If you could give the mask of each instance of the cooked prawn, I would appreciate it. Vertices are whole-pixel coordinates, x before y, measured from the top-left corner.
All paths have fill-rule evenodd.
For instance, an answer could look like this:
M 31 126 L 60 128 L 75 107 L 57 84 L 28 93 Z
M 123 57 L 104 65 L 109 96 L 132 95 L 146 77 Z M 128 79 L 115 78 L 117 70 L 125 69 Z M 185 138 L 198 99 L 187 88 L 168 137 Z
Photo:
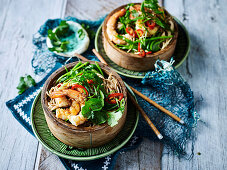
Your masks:
M 68 107 L 70 105 L 70 101 L 65 97 L 67 96 L 61 96 L 63 97 L 55 98 L 56 106 L 56 107 L 60 108 L 61 107 Z
M 65 96 L 67 96 L 73 99 L 74 99 L 80 103 L 84 103 L 85 101 L 86 96 L 85 94 L 75 90 L 69 89 L 65 89 L 63 90 L 55 91 L 50 94 L 50 97 L 53 98 L 59 98 Z
M 72 116 L 73 115 L 77 115 L 80 111 L 81 107 L 80 109 L 80 105 L 77 101 L 73 100 L 75 101 L 72 101 L 72 105 L 70 106 L 69 110 Z
M 68 120 L 72 123 L 70 120 L 72 120 L 75 124 L 79 124 L 78 120 L 80 120 L 81 123 L 82 121 L 82 116 L 79 114 L 78 116 L 79 111 L 80 113 L 81 107 L 80 109 L 80 104 L 75 101 L 73 101 L 71 106 L 68 108 L 60 108 L 56 109 L 56 117 L 64 120 L 70 119 Z M 80 118 L 77 118 L 78 117 Z
M 116 26 L 118 18 L 124 15 L 125 15 L 126 11 L 126 9 L 122 9 L 112 15 L 107 22 L 107 35 L 108 35 L 110 40 L 114 42 L 116 44 L 126 44 L 126 42 L 124 40 L 120 39 L 117 37 L 118 33 L 116 31 Z
M 63 108 L 59 108 L 57 109 L 56 110 L 56 117 L 61 119 L 65 120 L 69 119 L 70 114 L 71 114 L 68 108 L 64 109 Z
M 81 110 L 80 113 L 77 115 L 71 115 L 69 116 L 69 120 L 73 125 L 77 126 L 83 124 L 86 120 L 87 122 L 87 118 L 86 118 L 83 116 Z

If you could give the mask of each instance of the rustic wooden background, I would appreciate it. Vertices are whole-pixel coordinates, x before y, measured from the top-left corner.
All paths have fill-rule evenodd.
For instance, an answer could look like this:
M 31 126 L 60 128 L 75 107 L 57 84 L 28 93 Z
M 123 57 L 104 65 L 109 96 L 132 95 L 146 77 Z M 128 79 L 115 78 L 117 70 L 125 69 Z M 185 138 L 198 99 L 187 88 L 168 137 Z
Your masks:
M 203 97 L 203 101 L 197 102 L 197 109 L 201 116 L 196 133 L 195 154 L 191 160 L 180 159 L 168 152 L 165 147 L 162 155 L 161 143 L 155 143 L 145 139 L 138 149 L 120 155 L 117 161 L 116 169 L 175 169 L 179 170 L 186 169 L 201 169 L 222 170 L 227 169 L 227 149 L 226 145 L 227 141 L 226 125 L 227 119 L 227 62 L 225 55 L 227 52 L 227 19 L 226 0 L 198 0 L 194 1 L 188 0 L 166 0 L 163 4 L 171 14 L 177 17 L 184 23 L 188 30 L 191 38 L 191 51 L 187 60 L 178 70 L 186 79 L 194 92 L 196 101 Z M 112 1 L 102 0 L 39 0 L 0 0 L 0 57 L 1 61 L 0 74 L 0 106 L 1 110 L 0 131 L 0 169 L 40 169 L 45 170 L 60 169 L 64 169 L 63 165 L 59 161 L 58 157 L 45 150 L 13 117 L 5 105 L 6 101 L 13 98 L 17 95 L 16 87 L 20 77 L 26 74 L 30 74 L 34 76 L 31 66 L 32 51 L 32 36 L 38 29 L 41 24 L 49 18 L 55 18 L 67 16 L 74 16 L 83 19 L 95 20 L 109 12 L 116 7 L 132 1 L 124 0 L 116 0 Z M 41 78 L 35 77 L 37 81 Z

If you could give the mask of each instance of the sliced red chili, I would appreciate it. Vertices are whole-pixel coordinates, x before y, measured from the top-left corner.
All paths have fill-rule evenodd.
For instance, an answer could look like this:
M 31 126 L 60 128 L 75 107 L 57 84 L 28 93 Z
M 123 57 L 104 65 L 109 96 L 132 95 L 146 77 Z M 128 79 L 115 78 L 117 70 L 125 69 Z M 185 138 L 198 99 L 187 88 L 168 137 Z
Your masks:
M 148 21 L 146 21 L 147 26 L 151 29 L 155 29 L 154 28 L 156 25 L 156 23 L 150 20 Z
M 126 30 L 127 33 L 132 36 L 135 36 L 134 31 L 131 27 L 127 27 Z
M 87 89 L 83 86 L 78 84 L 74 84 L 71 88 L 73 90 L 78 88 L 86 90 L 85 91 L 87 96 L 88 96 L 89 93 L 88 93 Z
M 140 52 L 141 46 L 140 42 L 139 44 L 138 42 L 138 52 Z
M 61 87 L 62 84 L 58 84 L 57 86 L 58 88 Z
M 137 35 L 142 36 L 144 32 L 142 31 L 144 30 L 138 29 L 136 31 L 136 35 L 139 36 Z
M 88 84 L 94 84 L 94 81 L 92 80 L 87 80 Z
M 142 49 L 140 49 L 140 51 L 139 55 L 142 57 L 144 57 L 146 54 L 144 50 Z
M 153 51 L 150 51 L 146 52 L 146 54 L 151 54 L 152 52 Z
M 110 104 L 116 104 L 116 99 L 114 98 L 118 98 L 120 102 L 123 98 L 123 93 L 114 93 L 107 96 L 109 97 L 105 100 Z

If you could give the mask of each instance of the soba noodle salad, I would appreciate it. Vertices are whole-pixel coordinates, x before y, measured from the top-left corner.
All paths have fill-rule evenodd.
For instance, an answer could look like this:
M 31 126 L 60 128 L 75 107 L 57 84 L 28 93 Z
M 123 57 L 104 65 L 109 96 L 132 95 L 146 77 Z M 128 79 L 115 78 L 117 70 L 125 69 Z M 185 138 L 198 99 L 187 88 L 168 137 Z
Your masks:
M 55 87 L 54 85 L 47 93 L 50 98 L 48 103 L 48 107 L 56 114 L 56 117 L 64 120 L 76 126 L 91 126 L 106 123 L 112 127 L 116 125 L 121 117 L 124 111 L 125 105 L 125 100 L 123 95 L 120 91 L 120 87 L 118 82 L 116 78 L 111 74 L 105 76 L 97 62 L 95 64 L 91 64 L 88 62 L 83 63 L 79 62 L 70 70 L 66 69 L 66 73 L 57 79 Z
M 114 42 L 117 47 L 129 53 L 139 54 L 141 57 L 145 57 L 147 54 L 151 54 L 161 50 L 169 45 L 174 35 L 174 24 L 173 19 L 163 8 L 159 6 L 157 0 L 145 0 L 140 4 L 136 4 L 132 3 L 128 5 L 124 8 L 118 11 L 111 16 L 107 22 L 107 34 L 110 40 Z

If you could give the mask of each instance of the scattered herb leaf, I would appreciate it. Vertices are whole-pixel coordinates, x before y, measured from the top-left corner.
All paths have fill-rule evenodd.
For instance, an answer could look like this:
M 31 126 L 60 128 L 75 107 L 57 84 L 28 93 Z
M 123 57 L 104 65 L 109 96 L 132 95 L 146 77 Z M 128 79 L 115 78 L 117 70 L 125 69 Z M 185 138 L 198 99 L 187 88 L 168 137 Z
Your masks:
M 84 29 L 80 29 L 78 30 L 79 38 L 83 40 L 85 36 L 85 34 L 83 30 Z
M 90 28 L 90 26 L 83 23 L 80 25 L 85 29 L 88 34 L 90 39 L 94 39 L 95 35 L 95 31 Z
M 18 94 L 21 94 L 25 92 L 28 88 L 36 85 L 35 80 L 29 75 L 28 75 L 24 77 L 20 77 L 20 80 L 18 85 L 17 87 L 18 91 L 19 89 Z
M 52 30 L 48 30 L 48 38 L 50 39 L 53 46 L 53 47 L 48 49 L 51 51 L 62 52 L 66 52 L 67 50 L 67 44 L 70 42 L 66 41 L 61 41 L 61 38 L 73 33 L 69 30 L 69 25 L 66 21 L 62 20 L 58 27 L 56 29 L 54 33 Z

